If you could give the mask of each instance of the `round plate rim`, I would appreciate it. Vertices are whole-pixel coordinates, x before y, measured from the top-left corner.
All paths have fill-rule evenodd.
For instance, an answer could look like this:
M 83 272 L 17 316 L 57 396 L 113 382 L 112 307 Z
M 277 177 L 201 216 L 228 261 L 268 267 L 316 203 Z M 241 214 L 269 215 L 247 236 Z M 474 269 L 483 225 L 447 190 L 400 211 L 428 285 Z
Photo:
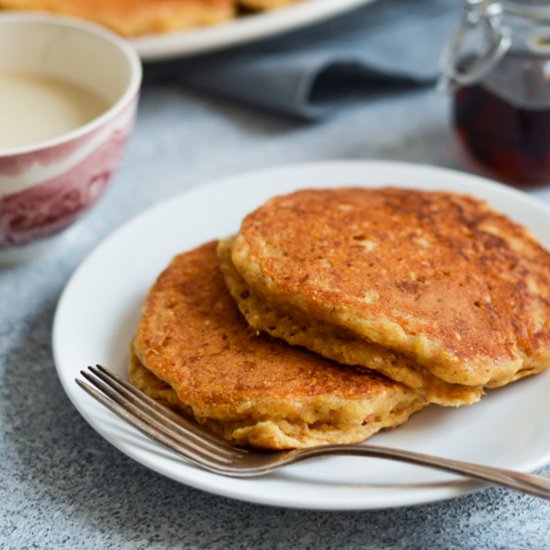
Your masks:
M 176 195 L 146 209 L 119 226 L 93 249 L 84 259 L 68 281 L 60 297 L 53 321 L 52 346 L 56 370 L 64 391 L 76 409 L 97 433 L 126 455 L 148 468 L 171 479 L 210 493 L 251 503 L 299 509 L 335 511 L 367 510 L 393 508 L 446 500 L 475 492 L 486 487 L 483 483 L 467 480 L 445 483 L 444 486 L 421 498 L 414 492 L 398 501 L 370 502 L 356 501 L 349 503 L 320 501 L 305 497 L 290 500 L 275 498 L 242 488 L 236 491 L 217 485 L 215 481 L 221 477 L 204 471 L 206 480 L 196 479 L 193 475 L 176 477 L 168 470 L 157 464 L 153 464 L 132 452 L 131 445 L 119 440 L 102 430 L 102 422 L 92 416 L 75 396 L 75 384 L 64 375 L 60 360 L 61 326 L 64 307 L 80 277 L 89 264 L 125 232 L 131 230 L 133 224 L 139 224 L 146 218 L 174 203 L 198 194 L 208 193 L 234 185 L 240 180 L 253 177 L 259 180 L 266 176 L 314 171 L 337 168 L 343 171 L 350 170 L 375 168 L 382 171 L 409 170 L 460 179 L 478 184 L 483 188 L 527 202 L 533 207 L 545 210 L 550 220 L 550 207 L 541 201 L 522 192 L 483 177 L 447 168 L 415 163 L 368 160 L 330 160 L 318 162 L 294 163 L 247 171 L 211 181 Z M 550 448 L 547 454 L 523 465 L 522 471 L 529 472 L 540 468 L 550 463 Z M 192 466 L 182 465 L 197 471 L 204 472 Z M 170 450 L 165 452 L 175 457 Z M 245 485 L 247 480 L 238 480 Z

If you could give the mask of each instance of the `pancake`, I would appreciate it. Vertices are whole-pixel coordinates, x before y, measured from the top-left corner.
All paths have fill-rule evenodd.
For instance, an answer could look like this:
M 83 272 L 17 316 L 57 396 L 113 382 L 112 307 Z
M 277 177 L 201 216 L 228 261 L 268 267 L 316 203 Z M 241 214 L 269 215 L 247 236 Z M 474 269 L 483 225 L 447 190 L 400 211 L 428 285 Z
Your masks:
M 376 373 L 361 372 L 340 366 L 308 351 L 256 333 L 244 321 L 226 287 L 216 252 L 216 243 L 209 243 L 193 251 L 177 256 L 159 277 L 147 296 L 135 337 L 129 370 L 132 383 L 153 397 L 188 415 L 235 444 L 271 449 L 285 449 L 329 443 L 353 443 L 363 441 L 381 429 L 397 426 L 426 404 L 426 400 L 417 393 Z
M 78 1 L 70 0 L 0 0 L 0 8 L 18 10 L 35 10 L 75 16 L 96 22 L 110 28 L 120 34 L 127 36 L 135 36 L 154 33 L 160 33 L 180 30 L 223 22 L 233 18 L 237 12 L 234 0 L 82 0 Z
M 260 11 L 264 11 L 276 9 L 284 7 L 301 2 L 302 0 L 240 0 L 239 4 L 244 7 L 254 10 Z
M 278 309 L 277 305 L 261 298 L 250 289 L 234 267 L 231 258 L 231 252 L 234 238 L 219 243 L 218 252 L 226 283 L 241 312 L 251 327 L 257 330 L 265 332 L 273 337 L 285 340 L 290 344 L 308 347 L 316 350 L 323 355 L 342 364 L 356 366 L 378 371 L 392 379 L 398 379 L 409 387 L 424 395 L 430 402 L 446 406 L 458 406 L 477 402 L 484 393 L 482 387 L 446 383 L 413 361 L 387 348 L 356 337 L 352 332 L 323 321 L 307 318 L 295 308 Z
M 432 384 L 426 373 L 447 383 L 473 387 L 476 393 L 482 387 L 499 387 L 550 366 L 550 255 L 528 231 L 477 199 L 452 193 L 387 188 L 379 189 L 344 188 L 328 190 L 306 190 L 273 199 L 245 218 L 231 250 L 231 261 L 250 292 L 262 303 L 313 331 L 313 338 L 306 330 L 298 339 L 285 336 L 286 327 L 271 333 L 344 363 L 355 363 L 381 371 L 392 378 L 423 391 Z M 389 361 L 373 361 L 371 353 L 352 353 L 350 360 L 327 339 L 315 337 L 320 324 L 337 337 L 375 344 L 414 362 L 402 361 L 396 369 Z M 255 327 L 270 332 L 268 316 L 256 312 Z M 423 387 L 413 383 L 416 376 L 424 378 Z

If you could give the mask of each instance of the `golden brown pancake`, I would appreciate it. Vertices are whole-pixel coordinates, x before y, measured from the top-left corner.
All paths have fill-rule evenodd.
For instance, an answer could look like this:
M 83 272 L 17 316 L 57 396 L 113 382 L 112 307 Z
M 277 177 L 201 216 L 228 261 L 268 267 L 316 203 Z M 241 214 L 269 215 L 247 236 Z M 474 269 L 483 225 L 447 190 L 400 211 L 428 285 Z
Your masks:
M 219 243 L 218 252 L 226 283 L 241 312 L 251 327 L 286 341 L 290 344 L 308 347 L 316 350 L 323 355 L 345 365 L 362 366 L 369 365 L 369 369 L 375 370 L 393 379 L 398 379 L 409 387 L 422 394 L 431 402 L 446 406 L 458 406 L 477 402 L 483 394 L 483 388 L 479 386 L 466 386 L 458 384 L 451 384 L 438 378 L 412 360 L 387 348 L 359 338 L 351 332 L 324 321 L 316 320 L 306 317 L 295 308 L 279 309 L 277 304 L 262 299 L 250 289 L 234 267 L 231 258 L 231 250 L 235 239 L 229 239 Z
M 328 190 L 306 190 L 273 199 L 245 218 L 232 250 L 231 260 L 247 287 L 263 302 L 311 327 L 314 321 L 329 326 L 335 335 L 375 344 L 414 361 L 422 369 L 414 371 L 421 376 L 426 372 L 449 384 L 497 387 L 550 366 L 550 255 L 528 231 L 479 200 L 453 193 L 384 188 L 376 189 L 343 188 Z M 318 338 L 303 337 L 300 343 L 312 350 L 343 362 L 357 362 L 356 355 L 349 361 Z M 412 385 L 405 364 L 398 369 L 382 368 L 366 354 L 365 366 L 380 370 L 397 381 Z
M 256 333 L 248 327 L 227 290 L 216 253 L 216 243 L 209 243 L 191 252 L 177 256 L 160 276 L 148 294 L 133 345 L 134 356 L 129 364 L 131 381 L 151 396 L 179 409 L 233 443 L 273 449 L 283 449 L 329 443 L 355 443 L 366 439 L 381 429 L 399 425 L 427 403 L 423 397 L 401 384 L 391 381 L 376 373 L 360 372 L 340 366 L 308 351 Z
M 238 3 L 243 6 L 250 9 L 261 11 L 271 10 L 280 8 L 284 7 L 301 2 L 302 0 L 240 0 Z
M 152 33 L 160 33 L 180 30 L 223 22 L 234 17 L 236 12 L 235 2 L 230 0 L 67 0 L 0 0 L 0 7 L 5 9 L 45 11 L 79 17 L 99 23 L 125 36 L 134 36 Z

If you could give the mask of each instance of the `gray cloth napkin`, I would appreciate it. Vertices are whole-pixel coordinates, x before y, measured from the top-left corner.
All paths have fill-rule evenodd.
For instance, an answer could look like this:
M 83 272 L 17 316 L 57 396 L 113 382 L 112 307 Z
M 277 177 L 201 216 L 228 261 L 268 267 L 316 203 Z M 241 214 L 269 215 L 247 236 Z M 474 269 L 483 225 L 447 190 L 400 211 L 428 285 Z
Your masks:
M 434 84 L 438 75 L 437 61 L 444 43 L 459 21 L 460 2 L 456 0 L 379 0 L 361 8 L 317 25 L 268 40 L 225 52 L 177 62 L 171 62 L 150 67 L 149 72 L 157 76 L 177 75 L 181 82 L 194 88 L 257 106 L 305 118 L 315 119 L 326 115 L 344 102 L 402 88 Z

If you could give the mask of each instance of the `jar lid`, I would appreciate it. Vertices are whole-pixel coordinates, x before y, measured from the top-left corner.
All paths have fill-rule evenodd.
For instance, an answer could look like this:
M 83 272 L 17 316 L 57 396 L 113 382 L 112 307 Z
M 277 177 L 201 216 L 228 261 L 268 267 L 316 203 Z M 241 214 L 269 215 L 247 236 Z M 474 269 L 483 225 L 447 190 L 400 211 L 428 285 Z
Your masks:
M 440 76 L 438 87 L 439 91 L 451 91 L 457 85 L 468 85 L 479 81 L 499 62 L 511 46 L 511 38 L 509 29 L 501 26 L 501 20 L 504 13 L 503 3 L 490 0 L 465 0 L 461 24 L 445 46 L 440 58 Z M 477 49 L 466 53 L 463 48 L 473 46 Z M 468 64 L 460 63 L 465 59 L 469 59 Z
M 501 5 L 504 12 L 531 19 L 546 21 L 550 22 L 550 5 L 548 0 L 504 0 L 499 2 Z

